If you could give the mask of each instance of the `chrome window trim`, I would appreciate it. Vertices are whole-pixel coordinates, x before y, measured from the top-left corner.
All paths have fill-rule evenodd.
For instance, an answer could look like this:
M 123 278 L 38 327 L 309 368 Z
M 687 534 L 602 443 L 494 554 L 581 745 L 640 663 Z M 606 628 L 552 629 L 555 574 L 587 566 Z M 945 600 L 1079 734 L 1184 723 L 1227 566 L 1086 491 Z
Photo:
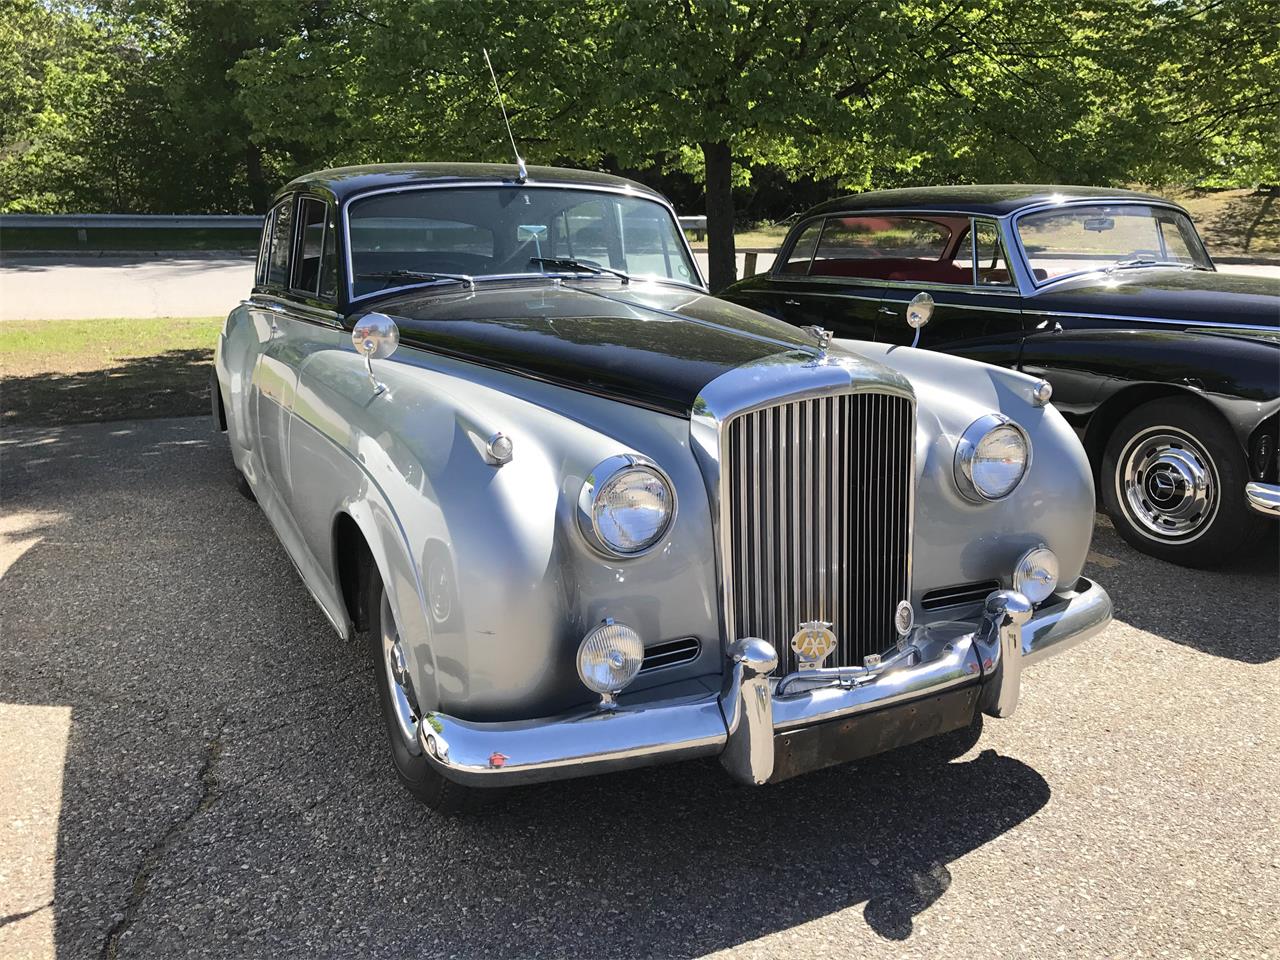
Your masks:
M 1216 271 L 1216 267 L 1201 236 L 1196 228 L 1194 220 L 1188 212 L 1178 204 L 1159 198 L 1143 199 L 1130 197 L 1111 199 L 1104 197 L 1068 197 L 1060 201 L 1038 203 L 1018 210 L 1009 215 L 1009 232 L 1014 242 L 1031 291 L 1042 289 L 1062 281 L 1104 271 L 1097 266 L 1040 281 L 1035 278 L 1031 263 L 1022 244 L 1017 222 L 1025 216 L 1061 208 L 1081 206 L 1136 206 L 1159 207 L 1179 213 L 1186 217 L 1198 242 L 1200 250 L 1212 270 Z
M 343 329 L 342 314 L 334 310 L 297 302 L 282 295 L 261 291 L 254 291 L 249 299 L 243 302 L 252 306 L 262 307 L 276 312 L 287 311 L 297 315 L 291 318 L 339 329 Z
M 671 218 L 698 282 L 692 283 L 654 276 L 636 276 L 631 282 L 647 281 L 658 282 L 707 293 L 709 289 L 700 267 L 672 205 L 664 197 L 629 187 L 618 187 L 603 185 L 586 185 L 554 180 L 518 183 L 514 181 L 472 181 L 460 179 L 434 183 L 394 186 L 364 191 L 347 198 L 341 205 L 341 233 L 344 243 L 344 257 L 347 274 L 345 288 L 349 307 L 366 300 L 402 290 L 423 288 L 423 282 L 382 289 L 359 297 L 354 297 L 354 269 L 350 233 L 350 208 L 352 204 L 376 196 L 395 193 L 408 193 L 440 189 L 549 189 L 570 190 L 627 196 L 652 202 L 666 210 Z M 550 278 L 583 277 L 576 273 L 520 274 L 484 274 L 475 276 L 473 280 L 503 280 L 545 277 Z
M 1216 321 L 1192 320 L 1180 320 L 1167 317 L 1159 317 L 1045 310 L 1026 308 L 1022 312 L 1028 316 L 1059 317 L 1143 323 L 1151 323 L 1182 327 L 1194 327 L 1227 330 L 1240 330 L 1251 331 L 1280 329 L 1280 321 L 1275 328 L 1265 327 L 1259 324 L 1235 323 Z
M 1021 291 L 1012 285 L 1004 286 L 983 285 L 977 287 L 961 284 L 944 284 L 935 282 L 878 280 L 866 278 L 850 278 L 785 275 L 769 276 L 773 281 L 787 283 L 814 283 L 839 286 L 860 285 L 884 287 L 888 289 L 941 290 L 962 292 L 968 294 L 1002 296 L 1022 296 Z M 864 281 L 861 285 L 856 281 Z

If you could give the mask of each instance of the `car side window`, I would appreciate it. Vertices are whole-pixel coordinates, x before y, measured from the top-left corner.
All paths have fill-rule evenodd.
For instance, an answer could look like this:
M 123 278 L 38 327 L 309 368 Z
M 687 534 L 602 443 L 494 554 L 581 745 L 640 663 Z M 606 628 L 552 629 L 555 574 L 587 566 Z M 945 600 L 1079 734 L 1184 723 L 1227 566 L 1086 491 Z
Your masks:
M 968 217 L 940 217 L 936 219 L 894 214 L 869 214 L 828 219 L 821 235 L 810 271 L 813 276 L 854 277 L 893 281 L 943 283 L 971 285 L 973 270 L 943 259 L 956 240 L 968 228 Z
M 782 272 L 790 274 L 808 274 L 819 238 L 822 233 L 824 221 L 820 219 L 811 222 L 800 233 L 790 251 L 786 261 L 782 268 Z
M 976 279 L 979 286 L 1006 286 L 1011 284 L 1011 277 L 997 225 L 993 220 L 974 219 L 974 247 L 977 259 Z
M 266 286 L 281 289 L 287 285 L 290 253 L 293 239 L 292 225 L 293 221 L 293 198 L 290 197 L 276 206 L 273 213 L 270 247 L 267 258 Z
M 310 297 L 319 296 L 322 261 L 326 228 L 328 223 L 326 204 L 321 200 L 313 198 L 301 198 L 298 208 L 298 221 L 291 288 Z

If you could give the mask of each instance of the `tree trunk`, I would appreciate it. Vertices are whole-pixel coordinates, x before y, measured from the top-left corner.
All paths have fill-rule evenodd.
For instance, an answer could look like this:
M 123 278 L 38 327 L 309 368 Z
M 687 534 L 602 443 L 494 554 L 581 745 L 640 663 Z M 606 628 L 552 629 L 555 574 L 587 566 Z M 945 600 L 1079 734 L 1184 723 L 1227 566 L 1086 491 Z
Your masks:
M 734 238 L 734 207 L 732 191 L 732 154 L 726 142 L 702 143 L 705 168 L 707 229 L 709 272 L 709 285 L 712 292 L 719 292 L 736 280 L 736 254 Z
M 266 180 L 262 166 L 262 151 L 260 147 L 248 140 L 246 135 L 245 160 L 246 164 L 246 174 L 249 198 L 255 213 L 265 213 L 270 205 L 271 189 Z

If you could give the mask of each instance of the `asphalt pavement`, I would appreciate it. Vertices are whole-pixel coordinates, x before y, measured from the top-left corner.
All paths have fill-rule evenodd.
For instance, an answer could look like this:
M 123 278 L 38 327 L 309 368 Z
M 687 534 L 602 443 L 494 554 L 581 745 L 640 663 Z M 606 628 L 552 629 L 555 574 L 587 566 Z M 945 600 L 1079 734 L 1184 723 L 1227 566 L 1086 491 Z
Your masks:
M 253 259 L 248 257 L 193 254 L 187 257 L 123 256 L 4 257 L 0 264 L 0 319 L 71 319 L 224 316 L 242 299 L 249 295 L 253 276 Z M 1220 264 L 1221 271 L 1280 278 L 1280 264 Z M 772 265 L 773 254 L 760 254 L 757 269 L 763 271 Z M 705 277 L 708 269 L 706 252 L 695 253 Z M 746 257 L 739 253 L 737 260 L 739 276 L 744 274 Z
M 1112 591 L 1118 620 L 1101 636 L 1029 671 L 1017 715 L 980 730 L 757 790 L 734 786 L 711 761 L 523 789 L 485 818 L 447 819 L 416 804 L 394 781 L 375 707 L 370 667 L 359 647 L 339 641 L 306 592 L 256 506 L 236 493 L 226 444 L 200 420 L 167 420 L 8 431 L 1 442 L 0 616 L 0 957 L 122 957 L 700 956 L 719 952 L 748 957 L 1280 957 L 1280 619 L 1276 549 L 1219 572 L 1191 572 L 1134 553 L 1101 523 L 1087 573 Z

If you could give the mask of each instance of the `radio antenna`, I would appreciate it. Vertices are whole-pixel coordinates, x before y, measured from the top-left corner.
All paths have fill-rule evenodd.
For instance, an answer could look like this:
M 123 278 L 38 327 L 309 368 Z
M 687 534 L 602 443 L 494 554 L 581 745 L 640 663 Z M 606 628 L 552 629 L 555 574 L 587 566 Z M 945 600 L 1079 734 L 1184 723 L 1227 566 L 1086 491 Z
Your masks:
M 524 160 L 521 157 L 516 145 L 505 107 L 504 99 L 493 67 L 487 49 L 482 48 L 484 58 L 489 69 L 495 90 L 497 94 L 502 115 L 511 144 L 517 168 L 517 182 L 523 183 L 528 179 L 528 175 Z

